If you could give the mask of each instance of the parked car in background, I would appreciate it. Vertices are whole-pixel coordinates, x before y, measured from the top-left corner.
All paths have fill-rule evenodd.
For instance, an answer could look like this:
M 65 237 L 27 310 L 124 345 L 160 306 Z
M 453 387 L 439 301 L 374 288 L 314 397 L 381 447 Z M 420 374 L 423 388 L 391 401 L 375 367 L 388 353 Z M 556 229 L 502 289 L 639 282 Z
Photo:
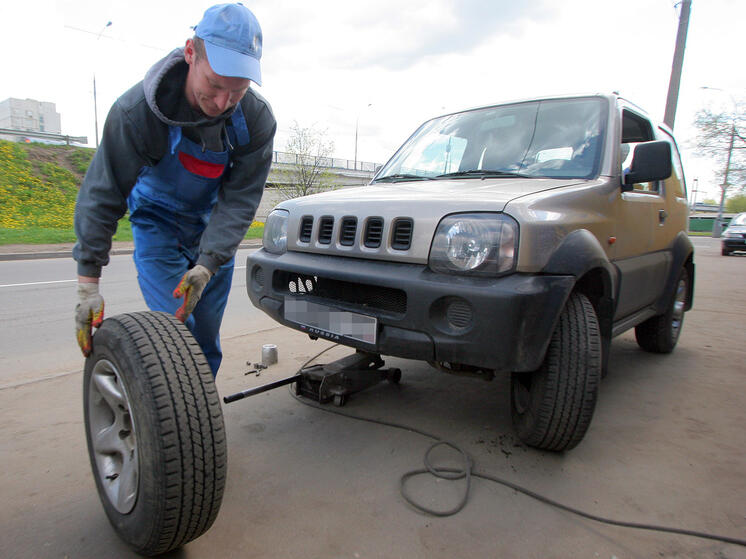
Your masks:
M 746 251 L 746 211 L 736 215 L 730 222 L 727 229 L 722 236 L 722 255 L 727 256 L 736 251 Z

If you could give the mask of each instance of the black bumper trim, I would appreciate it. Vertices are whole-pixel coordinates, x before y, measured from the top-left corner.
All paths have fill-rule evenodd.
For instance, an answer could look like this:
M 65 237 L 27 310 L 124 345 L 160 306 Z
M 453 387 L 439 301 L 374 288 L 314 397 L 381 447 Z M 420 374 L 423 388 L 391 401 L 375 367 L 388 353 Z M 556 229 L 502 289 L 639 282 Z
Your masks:
M 334 280 L 403 290 L 407 297 L 406 313 L 397 316 L 370 308 L 335 300 L 329 297 L 319 298 L 310 293 L 301 295 L 319 303 L 343 310 L 375 316 L 380 324 L 376 346 L 347 339 L 340 341 L 345 345 L 381 354 L 427 361 L 444 361 L 487 368 L 502 372 L 535 370 L 540 366 L 559 314 L 575 283 L 573 276 L 514 274 L 498 278 L 473 278 L 432 273 L 426 266 L 291 252 L 276 256 L 261 249 L 247 258 L 247 290 L 252 303 L 279 322 L 294 329 L 301 329 L 283 318 L 284 293 L 277 290 L 272 279 L 276 272 L 321 276 Z M 472 310 L 471 323 L 465 327 L 453 327 L 443 315 L 444 301 L 463 300 Z M 265 279 L 261 283 L 251 280 L 257 276 Z M 254 273 L 258 266 L 262 274 Z

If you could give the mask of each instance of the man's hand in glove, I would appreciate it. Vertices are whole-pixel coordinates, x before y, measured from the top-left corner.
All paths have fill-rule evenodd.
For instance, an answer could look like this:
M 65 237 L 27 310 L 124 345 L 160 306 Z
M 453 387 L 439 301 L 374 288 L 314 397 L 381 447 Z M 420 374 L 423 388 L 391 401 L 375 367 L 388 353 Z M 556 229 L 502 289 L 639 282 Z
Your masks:
M 89 278 L 79 278 L 78 289 L 78 293 L 79 301 L 75 310 L 76 333 L 77 341 L 84 356 L 88 357 L 92 350 L 92 327 L 98 328 L 104 320 L 104 301 L 102 297 L 99 293 L 99 286 L 97 281 L 85 281 Z
M 176 310 L 175 315 L 180 321 L 185 322 L 192 312 L 200 299 L 203 291 L 213 274 L 209 269 L 202 265 L 198 264 L 186 272 L 173 293 L 174 298 L 184 297 L 184 302 L 180 308 Z

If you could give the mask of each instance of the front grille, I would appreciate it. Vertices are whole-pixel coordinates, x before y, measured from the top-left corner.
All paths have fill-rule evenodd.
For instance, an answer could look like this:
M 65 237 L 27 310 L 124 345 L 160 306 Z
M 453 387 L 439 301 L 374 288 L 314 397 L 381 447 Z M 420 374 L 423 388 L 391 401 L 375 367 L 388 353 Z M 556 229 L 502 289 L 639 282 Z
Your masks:
M 368 219 L 365 230 L 364 239 L 364 245 L 369 248 L 378 248 L 381 244 L 383 232 L 383 219 L 379 217 L 372 217 Z
M 346 217 L 343 218 L 340 230 L 340 237 L 339 241 L 342 246 L 352 246 L 355 240 L 357 225 L 357 217 Z
M 400 218 L 394 221 L 391 247 L 396 250 L 406 250 L 410 249 L 413 230 L 413 220 L 409 218 Z
M 360 307 L 360 312 L 364 314 L 366 308 L 374 309 L 391 313 L 405 314 L 407 306 L 407 297 L 404 291 L 392 288 L 354 283 L 316 276 L 297 274 L 279 270 L 274 272 L 273 285 L 275 290 L 281 293 L 295 295 L 311 295 L 322 303 L 327 302 L 331 304 L 339 302 Z
M 321 218 L 320 223 L 319 229 L 318 238 L 319 243 L 324 244 L 330 244 L 332 237 L 334 221 L 333 217 L 329 216 L 325 216 Z
M 304 216 L 302 219 L 299 234 L 299 240 L 303 242 L 310 242 L 312 233 L 313 223 L 313 216 Z

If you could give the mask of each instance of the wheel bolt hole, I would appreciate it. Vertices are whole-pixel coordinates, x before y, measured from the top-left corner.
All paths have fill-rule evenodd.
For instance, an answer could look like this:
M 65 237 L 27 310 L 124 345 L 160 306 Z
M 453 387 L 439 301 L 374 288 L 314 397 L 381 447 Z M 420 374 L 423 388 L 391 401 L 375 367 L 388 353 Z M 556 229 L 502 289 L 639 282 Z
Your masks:
M 124 429 L 120 430 L 118 434 L 120 439 L 125 439 L 130 436 L 131 432 L 130 430 L 129 430 Z

